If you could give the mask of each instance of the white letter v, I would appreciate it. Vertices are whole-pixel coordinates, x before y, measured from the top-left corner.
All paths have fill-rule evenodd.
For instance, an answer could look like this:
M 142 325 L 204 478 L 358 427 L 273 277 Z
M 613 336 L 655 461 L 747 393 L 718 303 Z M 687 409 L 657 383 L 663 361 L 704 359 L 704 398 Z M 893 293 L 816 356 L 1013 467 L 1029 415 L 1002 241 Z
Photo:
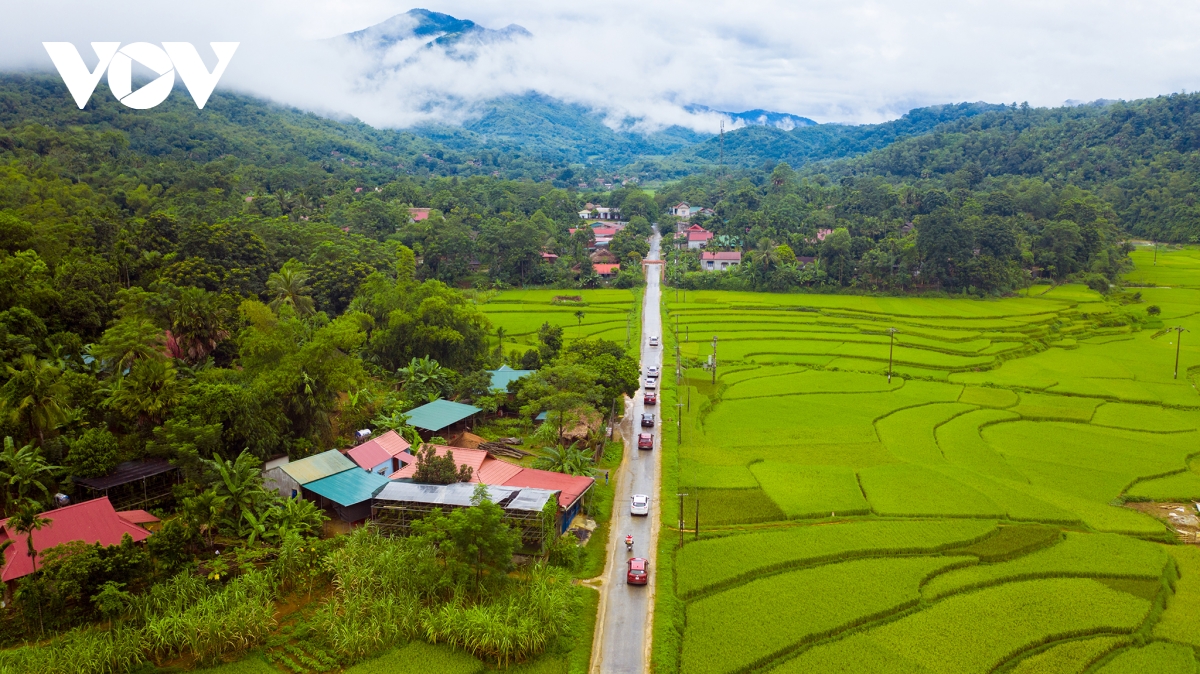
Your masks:
M 75 46 L 68 42 L 42 42 L 80 110 L 84 108 L 103 74 L 120 46 L 120 42 L 93 42 L 91 45 L 99 60 L 93 73 L 88 70 Z
M 185 42 L 163 42 L 163 47 L 171 59 L 176 71 L 182 79 L 198 108 L 203 109 L 206 103 L 240 43 L 234 42 L 211 42 L 210 45 L 218 59 L 216 67 L 209 73 L 194 46 Z

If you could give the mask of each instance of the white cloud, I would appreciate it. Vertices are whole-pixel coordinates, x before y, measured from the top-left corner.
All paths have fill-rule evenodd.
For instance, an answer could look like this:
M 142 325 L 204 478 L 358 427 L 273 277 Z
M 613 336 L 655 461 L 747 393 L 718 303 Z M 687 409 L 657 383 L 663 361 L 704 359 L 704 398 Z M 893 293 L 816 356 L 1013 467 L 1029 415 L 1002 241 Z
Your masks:
M 760 108 L 789 112 L 822 121 L 871 122 L 892 118 L 918 105 L 977 100 L 1055 105 L 1069 99 L 1134 98 L 1200 88 L 1200 42 L 1193 38 L 1200 26 L 1200 5 L 1156 0 L 1140 3 L 1070 0 L 1033 2 L 806 0 L 677 1 L 621 0 L 573 6 L 547 0 L 474 1 L 450 0 L 426 7 L 498 29 L 515 22 L 533 33 L 532 39 L 482 48 L 479 58 L 467 64 L 424 50 L 403 54 L 415 62 L 384 78 L 362 79 L 360 61 L 317 40 L 370 26 L 413 6 L 380 0 L 232 2 L 228 0 L 194 3 L 5 0 L 0 36 L 0 67 L 50 67 L 40 41 L 144 40 L 239 41 L 243 43 L 221 84 L 322 112 L 353 115 L 378 126 L 403 126 L 422 121 L 460 121 L 468 104 L 496 96 L 533 90 L 603 109 L 615 120 L 631 115 L 651 126 L 676 123 L 715 129 L 717 118 L 688 116 L 681 107 L 692 102 L 729 110 Z

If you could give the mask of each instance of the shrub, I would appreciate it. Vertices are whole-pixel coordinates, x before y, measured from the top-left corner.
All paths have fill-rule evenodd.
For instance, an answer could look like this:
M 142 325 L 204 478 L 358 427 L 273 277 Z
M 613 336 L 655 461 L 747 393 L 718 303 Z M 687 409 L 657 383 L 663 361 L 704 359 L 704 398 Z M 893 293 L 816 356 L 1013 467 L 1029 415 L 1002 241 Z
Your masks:
M 72 476 L 83 478 L 100 477 L 108 474 L 117 466 L 119 448 L 116 436 L 106 429 L 88 429 L 77 439 L 69 443 L 70 448 L 66 460 Z

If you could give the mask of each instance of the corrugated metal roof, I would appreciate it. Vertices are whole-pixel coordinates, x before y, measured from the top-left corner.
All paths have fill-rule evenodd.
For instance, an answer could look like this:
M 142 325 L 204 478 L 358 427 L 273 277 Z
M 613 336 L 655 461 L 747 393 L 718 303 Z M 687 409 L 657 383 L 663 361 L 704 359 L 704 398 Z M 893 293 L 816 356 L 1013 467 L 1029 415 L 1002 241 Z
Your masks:
M 386 477 L 352 467 L 351 469 L 307 483 L 304 488 L 331 500 L 343 506 L 350 506 L 369 500 L 385 486 L 390 483 Z
M 97 478 L 75 479 L 75 482 L 95 490 L 104 490 L 171 471 L 176 469 L 167 459 L 146 459 L 148 460 L 129 461 L 118 464 L 111 474 Z
M 400 482 L 392 482 L 385 486 L 374 498 L 378 501 L 407 502 L 450 505 L 463 507 L 472 505 L 471 499 L 477 486 L 469 483 L 456 483 L 448 485 L 431 485 Z M 537 489 L 516 488 L 497 486 L 486 486 L 490 500 L 504 506 L 506 510 L 533 511 L 540 511 L 554 495 L 553 491 Z
M 473 406 L 442 399 L 439 399 L 406 412 L 411 426 L 430 431 L 438 431 L 482 411 L 478 408 Z
M 489 371 L 491 378 L 490 390 L 498 392 L 507 392 L 509 382 L 521 379 L 534 373 L 536 370 L 518 370 L 511 368 L 506 365 L 502 365 L 499 369 Z
M 329 450 L 320 454 L 291 462 L 279 467 L 301 485 L 330 476 L 355 467 L 355 463 L 337 450 Z
M 42 517 L 51 521 L 34 535 L 34 545 L 38 555 L 49 548 L 71 541 L 82 541 L 89 544 L 99 543 L 103 546 L 120 545 L 124 534 L 129 534 L 136 543 L 150 536 L 148 531 L 122 518 L 115 510 L 107 497 L 101 497 L 77 504 L 41 513 Z M 12 540 L 13 544 L 3 551 L 4 567 L 0 579 L 6 582 L 33 573 L 32 559 L 27 554 L 26 536 L 17 532 L 7 525 L 8 519 L 0 521 L 0 540 Z
M 133 524 L 139 524 L 159 522 L 160 519 L 144 510 L 129 510 L 127 511 L 118 511 L 117 514 L 121 519 Z
M 514 476 L 522 470 L 521 466 L 498 459 L 487 457 L 478 469 L 478 481 L 487 484 L 504 484 L 506 480 Z
M 368 471 L 379 465 L 389 461 L 393 457 L 381 446 L 370 442 L 358 446 L 348 451 L 346 455 L 350 458 L 361 468 Z
M 582 496 L 595 483 L 592 477 L 577 476 L 523 467 L 521 471 L 502 484 L 507 487 L 524 487 L 551 490 L 559 492 L 559 504 L 564 508 L 568 507 Z
M 435 450 L 435 456 L 444 457 L 448 452 L 452 452 L 457 467 L 468 466 L 472 468 L 471 483 L 480 482 L 479 475 L 481 466 L 489 454 L 483 450 L 472 449 L 439 445 L 432 445 Z M 417 470 L 417 462 L 414 460 L 388 477 L 393 480 L 411 479 Z

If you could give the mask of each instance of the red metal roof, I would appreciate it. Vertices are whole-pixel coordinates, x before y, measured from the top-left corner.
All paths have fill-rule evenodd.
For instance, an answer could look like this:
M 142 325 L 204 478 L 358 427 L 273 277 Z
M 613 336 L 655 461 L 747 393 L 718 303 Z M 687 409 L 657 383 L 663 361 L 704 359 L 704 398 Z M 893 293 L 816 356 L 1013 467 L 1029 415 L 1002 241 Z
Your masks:
M 161 521 L 157 517 L 144 510 L 130 510 L 126 511 L 118 511 L 117 515 L 122 519 L 129 523 L 136 524 L 152 523 Z
M 82 541 L 89 544 L 96 543 L 106 546 L 121 544 L 123 534 L 129 534 L 135 542 L 144 540 L 150 536 L 149 532 L 123 518 L 115 510 L 106 496 L 42 513 L 42 517 L 51 522 L 33 534 L 34 547 L 39 557 L 44 550 L 70 541 Z M 28 575 L 34 571 L 32 561 L 27 553 L 26 535 L 17 533 L 7 525 L 9 520 L 0 521 L 0 542 L 11 539 L 14 543 L 2 553 L 5 564 L 0 579 L 6 582 Z
M 620 269 L 620 264 L 593 264 L 593 268 L 596 273 L 603 276 L 613 274 Z
M 593 228 L 593 232 L 596 237 L 613 237 L 619 230 L 615 228 L 603 228 L 597 227 Z
M 713 233 L 706 231 L 689 231 L 687 234 L 689 242 L 692 241 L 705 241 L 709 240 L 713 237 Z
M 739 252 L 733 251 L 735 252 L 705 252 L 701 254 L 701 261 L 707 261 L 711 260 L 718 261 L 741 261 L 742 254 Z
M 447 452 L 453 452 L 455 462 L 458 467 L 467 466 L 472 467 L 472 476 L 469 482 L 479 482 L 480 467 L 489 456 L 488 451 L 438 445 L 433 445 L 436 456 L 441 457 L 445 456 Z M 389 479 L 411 479 L 415 473 L 417 468 L 416 460 L 389 476 Z
M 530 468 L 522 468 L 520 472 L 504 482 L 501 486 L 521 487 L 543 489 L 560 492 L 558 498 L 560 507 L 567 508 L 582 496 L 594 484 L 594 479 L 590 477 L 576 476 Z
M 520 466 L 496 458 L 488 457 L 482 464 L 478 472 L 479 481 L 488 485 L 503 485 L 505 481 L 513 477 L 524 469 Z
M 396 431 L 392 430 L 376 438 L 370 440 L 348 451 L 347 456 L 353 460 L 356 464 L 365 470 L 369 470 L 385 462 L 410 448 L 410 443 L 402 438 Z

